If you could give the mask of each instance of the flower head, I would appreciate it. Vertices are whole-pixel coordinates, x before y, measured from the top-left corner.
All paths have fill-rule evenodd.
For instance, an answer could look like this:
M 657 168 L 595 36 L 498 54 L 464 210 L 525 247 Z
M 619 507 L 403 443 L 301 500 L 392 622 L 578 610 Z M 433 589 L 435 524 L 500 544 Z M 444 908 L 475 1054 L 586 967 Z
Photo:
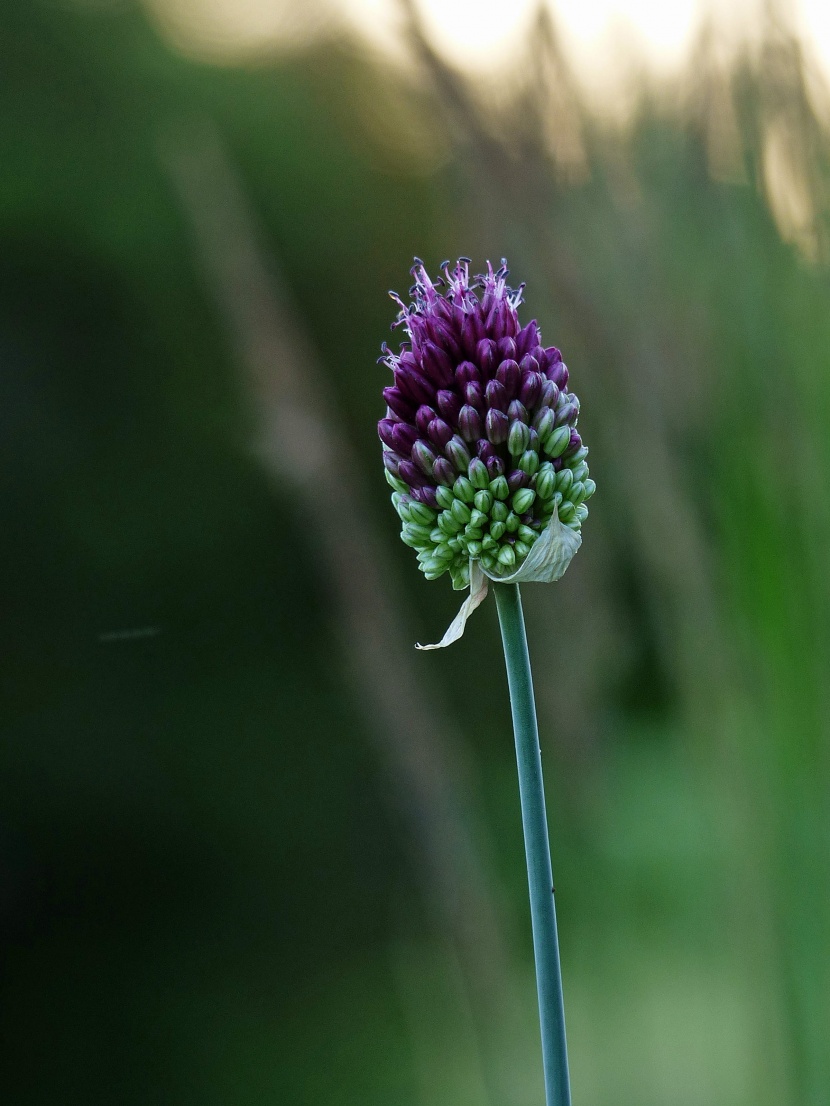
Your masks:
M 407 337 L 396 354 L 384 344 L 382 361 L 392 369 L 395 382 L 382 392 L 388 408 L 378 427 L 387 479 L 393 489 L 393 503 L 402 522 L 402 541 L 417 550 L 420 567 L 429 580 L 449 571 L 455 588 L 469 586 L 471 563 L 479 562 L 484 573 L 494 579 L 514 575 L 553 519 L 578 532 L 588 512 L 585 502 L 596 488 L 588 476 L 587 453 L 576 428 L 580 402 L 567 389 L 569 374 L 558 349 L 544 346 L 535 320 L 521 327 L 518 316 L 524 285 L 513 291 L 506 283 L 508 272 L 504 262 L 495 273 L 489 262 L 485 274 L 469 278 L 469 259 L 461 258 L 452 270 L 448 261 L 442 265 L 443 276 L 432 280 L 419 259 L 412 270 L 415 280 L 409 305 L 393 293 L 400 310 L 392 329 L 402 327 Z

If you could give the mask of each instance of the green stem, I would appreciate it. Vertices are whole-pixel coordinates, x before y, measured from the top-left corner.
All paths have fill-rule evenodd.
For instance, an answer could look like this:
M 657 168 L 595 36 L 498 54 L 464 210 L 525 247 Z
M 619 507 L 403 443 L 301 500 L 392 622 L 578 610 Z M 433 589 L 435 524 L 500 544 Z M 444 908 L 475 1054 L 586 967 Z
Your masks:
M 523 825 L 527 863 L 541 1031 L 544 1075 L 547 1106 L 571 1106 L 558 939 L 540 750 L 530 664 L 519 587 L 515 584 L 494 584 L 494 589 L 504 649 L 516 746 Z

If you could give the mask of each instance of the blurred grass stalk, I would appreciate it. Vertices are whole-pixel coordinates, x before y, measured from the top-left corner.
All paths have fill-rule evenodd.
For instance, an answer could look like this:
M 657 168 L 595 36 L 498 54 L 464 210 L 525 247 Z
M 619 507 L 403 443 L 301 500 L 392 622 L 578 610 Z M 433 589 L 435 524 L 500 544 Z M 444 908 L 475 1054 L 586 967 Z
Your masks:
M 545 1088 L 547 1106 L 570 1106 L 571 1102 L 559 949 L 541 758 L 531 672 L 519 585 L 496 583 L 494 589 L 504 650 L 514 729 L 527 866 L 540 1021 Z

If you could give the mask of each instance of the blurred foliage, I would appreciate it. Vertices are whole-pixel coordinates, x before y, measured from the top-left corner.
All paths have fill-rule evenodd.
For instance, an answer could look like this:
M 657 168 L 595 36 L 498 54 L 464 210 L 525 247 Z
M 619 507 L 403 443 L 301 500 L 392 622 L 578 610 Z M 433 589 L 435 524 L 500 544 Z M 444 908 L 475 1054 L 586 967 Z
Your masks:
M 485 608 L 447 656 L 412 657 L 474 750 L 464 778 L 502 920 L 514 1001 L 481 1005 L 453 934 L 436 923 L 345 663 L 314 536 L 290 487 L 274 489 L 253 452 L 257 411 L 200 267 L 164 154 L 207 118 L 223 136 L 326 375 L 326 386 L 363 468 L 366 501 L 394 566 L 410 639 L 436 637 L 458 597 L 422 581 L 397 538 L 373 432 L 384 371 L 374 361 L 392 315 L 386 288 L 405 289 L 410 256 L 508 256 L 547 337 L 567 352 L 599 488 L 580 555 L 562 584 L 526 596 L 545 743 L 575 1095 L 584 1106 L 822 1106 L 830 1083 L 828 772 L 830 301 L 826 252 L 830 149 L 798 46 L 779 27 L 726 73 L 697 58 L 680 97 L 643 86 L 631 122 L 617 129 L 590 116 L 544 23 L 515 99 L 495 106 L 421 48 L 420 85 L 339 42 L 296 56 L 221 68 L 181 58 L 160 40 L 138 7 L 27 1 L 0 12 L 0 354 L 2 361 L 3 740 L 0 746 L 0 922 L 4 956 L 1 1047 L 7 1103 L 398 1104 L 523 1106 L 540 1100 L 535 1010 L 515 770 L 493 611 Z

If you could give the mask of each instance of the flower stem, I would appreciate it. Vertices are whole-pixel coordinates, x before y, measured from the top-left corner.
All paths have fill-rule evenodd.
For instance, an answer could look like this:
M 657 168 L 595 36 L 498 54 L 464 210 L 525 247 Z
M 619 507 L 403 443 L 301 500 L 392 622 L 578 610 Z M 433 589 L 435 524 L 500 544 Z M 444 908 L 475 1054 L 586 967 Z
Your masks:
M 518 584 L 496 584 L 494 589 L 504 649 L 515 738 L 528 877 L 541 1032 L 544 1075 L 547 1106 L 570 1106 L 571 1102 L 557 929 L 541 760 L 530 664 L 519 588 Z

